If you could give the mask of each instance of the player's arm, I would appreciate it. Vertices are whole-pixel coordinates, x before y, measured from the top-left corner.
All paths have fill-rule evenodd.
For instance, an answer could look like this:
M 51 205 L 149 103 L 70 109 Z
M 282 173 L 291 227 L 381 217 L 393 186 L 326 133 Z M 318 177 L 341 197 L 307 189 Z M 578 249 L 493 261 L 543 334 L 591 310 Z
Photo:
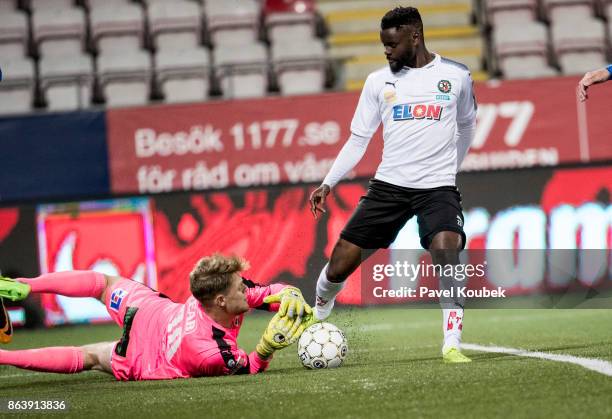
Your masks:
M 588 87 L 594 84 L 602 83 L 611 79 L 612 79 L 612 65 L 610 65 L 605 68 L 599 69 L 592 71 L 586 73 L 580 81 L 578 85 L 577 92 L 577 96 L 580 101 L 585 101 L 588 97 L 587 91 Z
M 265 359 L 260 356 L 254 351 L 248 354 L 243 350 L 239 348 L 230 348 L 218 352 L 199 355 L 200 363 L 196 366 L 197 372 L 193 375 L 198 376 L 216 376 L 231 375 L 256 374 L 264 371 L 268 368 L 271 358 Z
M 459 170 L 473 140 L 475 134 L 476 124 L 477 104 L 473 89 L 473 82 L 470 74 L 466 72 L 463 79 L 463 83 L 457 105 L 457 129 L 455 137 L 457 148 L 457 171 Z
M 369 76 L 362 91 L 351 125 L 351 135 L 336 158 L 330 170 L 324 179 L 321 186 L 314 190 L 310 196 L 311 211 L 314 217 L 318 218 L 318 212 L 325 213 L 324 205 L 327 196 L 336 184 L 359 163 L 366 151 L 368 145 L 371 139 L 381 122 L 380 108 L 378 101 L 378 90 L 376 84 L 376 80 L 371 76 Z
M 254 351 L 249 354 L 236 346 L 235 341 L 225 341 L 222 331 L 217 336 L 213 335 L 217 345 L 214 351 L 200 351 L 198 370 L 197 375 L 212 376 L 226 375 L 253 374 L 261 373 L 267 369 L 274 353 L 291 345 L 298 339 L 305 327 L 300 318 L 290 318 L 276 313 L 267 326 L 261 338 Z
M 330 170 L 324 179 L 322 184 L 310 195 L 311 209 L 314 217 L 318 218 L 318 212 L 325 213 L 324 205 L 327 196 L 335 185 L 349 172 L 357 165 L 364 155 L 371 138 L 361 137 L 352 133 L 351 135 L 341 150 L 334 162 Z

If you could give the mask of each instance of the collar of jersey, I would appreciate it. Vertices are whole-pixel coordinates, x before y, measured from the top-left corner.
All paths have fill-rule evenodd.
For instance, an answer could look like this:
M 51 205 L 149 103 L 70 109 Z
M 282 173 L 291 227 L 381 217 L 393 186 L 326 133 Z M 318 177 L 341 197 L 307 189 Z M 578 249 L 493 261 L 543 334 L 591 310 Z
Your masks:
M 399 71 L 416 70 L 426 70 L 436 65 L 440 62 L 441 58 L 439 54 L 432 52 L 434 56 L 434 58 L 431 62 L 426 65 L 422 67 L 411 67 L 405 66 Z

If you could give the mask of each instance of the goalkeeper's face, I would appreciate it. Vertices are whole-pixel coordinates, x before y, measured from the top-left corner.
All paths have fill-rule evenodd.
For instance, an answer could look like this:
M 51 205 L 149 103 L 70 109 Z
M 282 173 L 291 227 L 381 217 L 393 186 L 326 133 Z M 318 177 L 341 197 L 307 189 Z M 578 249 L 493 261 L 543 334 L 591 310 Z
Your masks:
M 237 315 L 247 312 L 250 309 L 246 297 L 246 285 L 243 283 L 242 278 L 239 274 L 234 274 L 231 283 L 223 294 L 225 305 L 225 309 L 228 314 Z

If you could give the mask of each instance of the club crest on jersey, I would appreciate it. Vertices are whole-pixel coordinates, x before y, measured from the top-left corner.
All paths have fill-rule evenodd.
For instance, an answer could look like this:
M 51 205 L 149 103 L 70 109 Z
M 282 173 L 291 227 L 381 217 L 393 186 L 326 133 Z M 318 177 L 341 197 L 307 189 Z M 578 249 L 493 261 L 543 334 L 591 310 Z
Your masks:
M 440 120 L 443 108 L 441 105 L 423 104 L 417 104 L 413 105 L 405 104 L 401 104 L 393 106 L 393 120 L 395 121 L 419 119 Z
M 109 306 L 112 311 L 118 312 L 123 299 L 127 296 L 128 292 L 120 288 L 116 288 L 112 293 L 110 298 L 110 302 Z
M 438 83 L 437 87 L 440 92 L 445 93 L 449 93 L 451 90 L 452 86 L 450 81 L 446 80 L 440 80 Z

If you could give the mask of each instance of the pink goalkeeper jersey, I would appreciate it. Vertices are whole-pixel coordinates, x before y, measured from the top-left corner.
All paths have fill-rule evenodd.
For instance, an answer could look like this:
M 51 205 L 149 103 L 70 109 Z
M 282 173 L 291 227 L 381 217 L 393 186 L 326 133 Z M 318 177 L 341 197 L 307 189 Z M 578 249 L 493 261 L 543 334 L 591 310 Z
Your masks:
M 255 352 L 248 354 L 237 346 L 237 339 L 244 315 L 237 316 L 231 328 L 225 328 L 214 321 L 207 315 L 198 301 L 192 296 L 183 304 L 178 304 L 139 284 L 129 280 L 118 282 L 111 295 L 120 295 L 121 300 L 117 306 L 117 317 L 122 319 L 128 307 L 138 307 L 129 332 L 129 341 L 126 352 L 121 356 L 117 347 L 113 352 L 112 365 L 116 378 L 123 380 L 140 380 L 180 378 L 234 374 L 254 374 L 265 370 L 270 362 L 262 360 Z M 267 286 L 259 286 L 245 279 L 247 300 L 250 307 L 269 310 L 278 310 L 278 303 L 271 307 L 263 302 L 264 298 L 283 289 L 286 285 L 274 284 Z

